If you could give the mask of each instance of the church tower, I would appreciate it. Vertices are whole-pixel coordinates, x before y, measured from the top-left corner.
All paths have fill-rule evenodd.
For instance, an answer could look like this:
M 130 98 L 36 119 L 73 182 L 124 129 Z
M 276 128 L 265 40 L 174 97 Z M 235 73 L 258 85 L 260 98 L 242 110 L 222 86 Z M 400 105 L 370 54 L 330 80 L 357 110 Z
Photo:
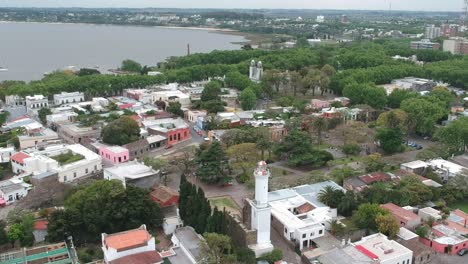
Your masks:
M 255 180 L 255 199 L 250 202 L 252 211 L 251 214 L 251 228 L 257 231 L 257 239 L 256 244 L 248 246 L 255 252 L 257 257 L 270 252 L 274 249 L 270 239 L 271 217 L 271 209 L 268 203 L 268 181 L 270 176 L 270 172 L 265 161 L 260 161 L 257 165 L 257 167 L 254 172 Z
M 256 73 L 256 64 L 255 60 L 252 60 L 250 64 L 249 71 L 249 77 L 252 81 L 255 77 Z

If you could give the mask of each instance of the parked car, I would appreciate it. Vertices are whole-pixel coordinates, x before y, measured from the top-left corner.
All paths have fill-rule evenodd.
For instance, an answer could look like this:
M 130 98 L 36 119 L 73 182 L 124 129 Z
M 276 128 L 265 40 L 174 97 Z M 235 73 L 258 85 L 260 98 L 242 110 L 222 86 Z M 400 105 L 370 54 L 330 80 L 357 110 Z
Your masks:
M 458 252 L 457 254 L 460 256 L 463 256 L 468 253 L 468 249 L 462 249 L 459 251 Z

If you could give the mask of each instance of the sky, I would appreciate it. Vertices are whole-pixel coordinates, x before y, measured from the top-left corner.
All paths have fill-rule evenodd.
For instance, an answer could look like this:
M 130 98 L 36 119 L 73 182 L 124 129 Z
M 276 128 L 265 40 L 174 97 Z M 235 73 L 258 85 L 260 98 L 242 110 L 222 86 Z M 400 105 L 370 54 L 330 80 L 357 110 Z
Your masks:
M 253 9 L 260 8 L 283 9 L 350 9 L 373 10 L 388 10 L 390 1 L 392 4 L 392 10 L 440 11 L 461 11 L 463 4 L 463 0 L 234 0 L 236 1 L 228 0 L 0 0 L 0 7 L 105 7 L 124 7 L 141 8 L 145 7 L 168 8 L 240 8 Z

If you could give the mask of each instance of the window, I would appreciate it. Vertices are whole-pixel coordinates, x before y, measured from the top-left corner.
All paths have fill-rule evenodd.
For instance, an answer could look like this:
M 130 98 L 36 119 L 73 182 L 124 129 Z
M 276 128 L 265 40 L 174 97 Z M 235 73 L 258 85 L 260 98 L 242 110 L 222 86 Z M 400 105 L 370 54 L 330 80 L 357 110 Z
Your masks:
M 67 180 L 67 176 L 64 176 L 64 182 L 68 181 Z
M 306 234 L 304 234 L 303 233 L 302 238 L 306 238 Z
M 94 168 L 94 170 L 97 170 L 97 165 L 95 165 Z
M 311 233 L 310 234 L 311 237 L 315 236 L 315 233 L 313 232 Z
M 88 168 L 86 168 L 85 171 L 86 175 L 88 172 Z
M 323 234 L 323 230 L 319 230 L 319 235 Z
M 75 179 L 76 177 L 76 172 L 73 173 L 74 177 Z
M 284 229 L 285 234 L 289 233 L 288 232 L 287 228 L 284 228 Z

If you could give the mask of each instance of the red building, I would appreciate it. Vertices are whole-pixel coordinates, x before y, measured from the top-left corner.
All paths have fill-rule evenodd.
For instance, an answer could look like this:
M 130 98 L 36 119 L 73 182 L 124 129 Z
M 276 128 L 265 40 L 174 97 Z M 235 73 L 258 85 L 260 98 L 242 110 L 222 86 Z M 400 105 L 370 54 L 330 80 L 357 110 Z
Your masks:
M 409 228 L 407 229 L 415 230 L 416 228 L 417 227 L 421 225 L 421 218 L 410 210 L 407 210 L 399 206 L 392 203 L 388 203 L 386 204 L 380 205 L 380 207 L 386 209 L 393 215 L 400 225 L 402 227 Z
M 161 185 L 154 189 L 154 191 L 150 193 L 150 197 L 152 201 L 159 204 L 160 207 L 163 208 L 171 206 L 178 206 L 179 197 L 179 193 L 176 191 L 168 187 L 164 186 Z
M 183 119 L 179 118 L 177 119 L 167 118 L 163 119 L 143 121 L 143 124 L 151 135 L 159 135 L 163 136 L 167 138 L 167 145 L 173 145 L 186 140 L 190 139 L 190 128 Z

